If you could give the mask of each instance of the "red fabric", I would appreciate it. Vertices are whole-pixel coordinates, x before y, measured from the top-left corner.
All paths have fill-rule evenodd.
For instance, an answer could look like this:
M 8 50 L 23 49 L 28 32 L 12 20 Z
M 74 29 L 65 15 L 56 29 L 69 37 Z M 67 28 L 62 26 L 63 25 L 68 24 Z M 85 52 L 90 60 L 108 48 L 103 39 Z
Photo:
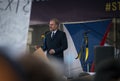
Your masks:
M 106 31 L 104 36 L 100 44 L 102 46 L 105 44 L 107 36 L 109 32 L 111 27 L 112 27 L 112 23 L 111 22 L 108 26 L 107 31 Z M 95 68 L 95 65 L 93 61 L 90 71 L 93 72 L 94 72 Z
M 106 31 L 104 36 L 100 44 L 102 47 L 105 43 L 107 38 L 107 36 L 109 32 L 111 27 L 112 27 L 112 23 L 111 22 L 108 26 L 107 31 Z
M 94 72 L 95 66 L 93 61 L 90 71 L 90 72 Z

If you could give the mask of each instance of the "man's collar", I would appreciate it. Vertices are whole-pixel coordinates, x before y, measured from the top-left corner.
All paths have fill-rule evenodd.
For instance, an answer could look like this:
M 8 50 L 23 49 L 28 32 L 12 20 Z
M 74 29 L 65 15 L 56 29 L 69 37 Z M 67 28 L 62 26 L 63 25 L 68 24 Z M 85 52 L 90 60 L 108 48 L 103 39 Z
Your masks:
M 58 31 L 56 30 L 55 30 L 51 32 L 55 33 L 54 34 Z

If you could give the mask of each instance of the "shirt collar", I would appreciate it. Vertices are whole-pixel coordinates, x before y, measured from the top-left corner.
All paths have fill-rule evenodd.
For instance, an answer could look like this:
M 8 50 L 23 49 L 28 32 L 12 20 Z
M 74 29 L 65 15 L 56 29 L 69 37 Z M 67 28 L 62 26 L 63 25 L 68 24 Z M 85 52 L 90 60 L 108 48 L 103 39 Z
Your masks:
M 58 30 L 55 30 L 51 32 L 55 34 L 57 31 Z

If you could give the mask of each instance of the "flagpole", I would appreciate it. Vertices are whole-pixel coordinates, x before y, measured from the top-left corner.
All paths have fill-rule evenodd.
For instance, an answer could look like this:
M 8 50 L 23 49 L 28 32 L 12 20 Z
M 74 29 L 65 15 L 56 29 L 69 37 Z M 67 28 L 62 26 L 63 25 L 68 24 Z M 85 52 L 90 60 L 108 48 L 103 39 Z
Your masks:
M 117 25 L 118 21 L 117 23 L 117 18 L 113 18 L 113 20 L 114 26 L 113 24 L 114 30 L 114 44 L 115 50 L 114 48 L 115 52 L 115 58 L 118 58 L 118 53 L 117 55 L 118 52 L 118 48 L 117 50 L 118 46 L 117 41 L 118 43 L 117 38 Z
M 115 49 L 115 54 L 114 54 L 116 58 L 116 20 L 117 19 L 113 18 L 113 25 L 114 31 L 113 36 L 114 34 L 113 38 L 114 36 L 114 43 L 113 46 L 115 47 L 114 51 Z

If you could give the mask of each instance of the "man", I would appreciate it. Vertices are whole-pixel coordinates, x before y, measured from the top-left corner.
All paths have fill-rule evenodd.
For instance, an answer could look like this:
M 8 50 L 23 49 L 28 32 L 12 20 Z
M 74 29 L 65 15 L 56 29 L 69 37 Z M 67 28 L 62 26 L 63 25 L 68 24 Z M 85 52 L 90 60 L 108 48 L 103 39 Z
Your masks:
M 58 20 L 54 18 L 55 19 L 51 19 L 49 23 L 49 26 L 50 32 L 46 35 L 45 40 L 44 47 L 46 47 L 42 50 L 47 50 L 47 56 L 48 58 L 53 57 L 54 57 L 59 60 L 61 61 L 65 60 L 63 58 L 63 52 L 66 48 L 67 49 L 68 46 L 67 41 L 66 35 L 65 32 L 59 30 L 59 21 Z

